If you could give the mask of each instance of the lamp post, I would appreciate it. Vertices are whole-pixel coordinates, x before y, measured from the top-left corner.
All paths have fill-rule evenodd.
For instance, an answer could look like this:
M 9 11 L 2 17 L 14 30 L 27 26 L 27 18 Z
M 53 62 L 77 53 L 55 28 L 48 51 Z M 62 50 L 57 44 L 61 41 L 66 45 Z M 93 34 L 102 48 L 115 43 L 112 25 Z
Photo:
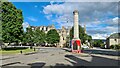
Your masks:
M 68 31 L 67 34 L 69 46 L 70 48 L 70 26 L 67 26 Z M 69 19 L 67 21 L 67 25 L 70 25 L 68 23 Z

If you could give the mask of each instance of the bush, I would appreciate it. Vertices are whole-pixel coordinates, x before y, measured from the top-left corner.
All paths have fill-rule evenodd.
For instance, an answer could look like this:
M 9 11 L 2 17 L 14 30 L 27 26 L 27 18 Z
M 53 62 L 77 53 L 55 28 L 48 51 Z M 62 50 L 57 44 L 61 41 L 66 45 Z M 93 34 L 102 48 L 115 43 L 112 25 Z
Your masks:
M 114 49 L 114 45 L 112 45 L 111 44 L 110 49 Z
M 111 44 L 110 49 L 120 49 L 120 45 L 112 45 Z
M 101 49 L 102 48 L 105 48 L 105 45 L 104 44 L 100 44 Z
M 120 49 L 120 46 L 119 45 L 115 45 L 115 49 Z
M 103 40 L 94 40 L 96 41 L 92 42 L 93 46 L 96 47 L 100 47 L 105 44 L 101 41 Z
M 96 47 L 100 47 L 100 45 L 99 44 L 95 44 L 92 46 Z
M 2 48 L 2 50 L 18 50 L 27 49 L 29 47 L 5 47 L 7 48 Z
M 30 49 L 33 49 L 33 46 L 30 46 Z

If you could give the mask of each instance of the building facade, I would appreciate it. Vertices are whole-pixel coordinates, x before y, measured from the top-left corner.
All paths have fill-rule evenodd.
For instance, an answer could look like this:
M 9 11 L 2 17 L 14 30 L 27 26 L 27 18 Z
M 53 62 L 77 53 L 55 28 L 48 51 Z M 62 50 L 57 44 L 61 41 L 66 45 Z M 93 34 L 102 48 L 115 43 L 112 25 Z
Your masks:
M 58 47 L 64 47 L 66 43 L 67 39 L 67 37 L 69 34 L 69 30 L 67 29 L 63 26 L 62 25 L 62 29 L 56 29 L 60 37 L 60 41 L 57 46 Z M 55 29 L 54 25 L 50 25 L 52 26 L 31 26 L 32 30 L 40 29 L 41 30 L 45 32 L 46 34 L 49 30 L 54 29 Z
M 116 45 L 120 44 L 120 33 L 115 33 L 111 35 L 109 35 L 111 36 L 106 39 L 106 43 L 107 47 L 108 47 L 112 45 Z
M 70 29 L 66 29 L 63 25 L 62 28 L 63 29 L 58 29 L 57 32 L 59 33 L 60 39 L 59 45 L 60 47 L 64 47 L 66 44 L 68 39 L 66 38 L 70 35 L 69 34 Z
M 52 26 L 31 26 L 32 30 L 40 29 L 41 30 L 45 32 L 46 34 L 49 30 L 54 29 L 55 29 L 54 25 L 50 25 Z

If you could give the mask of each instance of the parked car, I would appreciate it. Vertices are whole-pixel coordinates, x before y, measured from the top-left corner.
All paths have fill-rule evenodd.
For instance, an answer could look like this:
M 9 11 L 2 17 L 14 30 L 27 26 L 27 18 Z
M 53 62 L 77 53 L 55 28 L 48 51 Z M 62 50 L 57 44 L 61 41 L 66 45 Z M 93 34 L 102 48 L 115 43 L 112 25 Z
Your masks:
M 85 49 L 90 48 L 86 45 L 82 45 L 84 46 L 82 46 L 80 47 Z

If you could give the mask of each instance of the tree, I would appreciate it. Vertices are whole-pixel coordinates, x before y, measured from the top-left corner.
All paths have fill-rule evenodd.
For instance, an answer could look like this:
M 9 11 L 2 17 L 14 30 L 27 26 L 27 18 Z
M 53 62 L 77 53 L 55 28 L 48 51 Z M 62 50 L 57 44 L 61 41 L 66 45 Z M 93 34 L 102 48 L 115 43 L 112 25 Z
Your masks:
M 38 30 L 40 29 L 32 30 L 31 26 L 30 28 L 29 26 L 27 29 L 27 32 L 24 33 L 23 38 L 23 43 L 36 44 L 40 44 L 45 42 L 45 38 L 46 34 L 42 31 Z
M 27 43 L 33 43 L 34 39 L 34 32 L 31 27 L 28 27 L 27 30 L 26 35 L 25 35 L 27 39 Z
M 39 30 L 40 29 L 36 29 L 33 33 L 34 33 L 33 36 L 34 34 L 33 38 L 34 36 L 34 41 L 33 42 L 38 44 L 45 43 L 45 33 L 44 32 Z
M 92 37 L 89 35 L 87 35 L 88 42 L 92 41 Z
M 1 2 L 8 2 L 8 0 L 1 0 Z
M 0 40 L 2 43 L 2 24 L 0 20 Z M 0 17 L 1 17 L 1 16 L 0 15 Z
M 1 7 L 2 9 L 2 38 L 3 42 L 10 43 L 14 42 L 18 43 L 22 41 L 23 27 L 22 26 L 23 20 L 22 11 L 18 9 L 16 9 L 16 7 L 10 2 L 3 2 Z
M 0 20 L 0 42 L 2 42 L 2 21 Z M 1 9 L 1 5 L 0 7 L 0 19 L 3 19 L 2 18 Z M 2 3 L 3 2 L 0 2 L 0 6 Z
M 60 37 L 58 33 L 55 29 L 51 29 L 53 30 L 49 30 L 46 36 L 46 39 L 47 43 L 51 44 L 58 43 L 60 41 Z
M 94 42 L 92 43 L 94 47 L 102 47 L 104 44 L 102 40 L 94 40 Z
M 85 34 L 84 28 L 82 28 L 79 24 L 79 38 L 81 39 L 81 43 L 85 43 L 85 42 L 87 39 L 89 43 L 92 39 L 93 38 L 89 35 Z M 70 39 L 72 40 L 74 37 L 74 27 L 72 27 L 72 29 L 70 31 Z

